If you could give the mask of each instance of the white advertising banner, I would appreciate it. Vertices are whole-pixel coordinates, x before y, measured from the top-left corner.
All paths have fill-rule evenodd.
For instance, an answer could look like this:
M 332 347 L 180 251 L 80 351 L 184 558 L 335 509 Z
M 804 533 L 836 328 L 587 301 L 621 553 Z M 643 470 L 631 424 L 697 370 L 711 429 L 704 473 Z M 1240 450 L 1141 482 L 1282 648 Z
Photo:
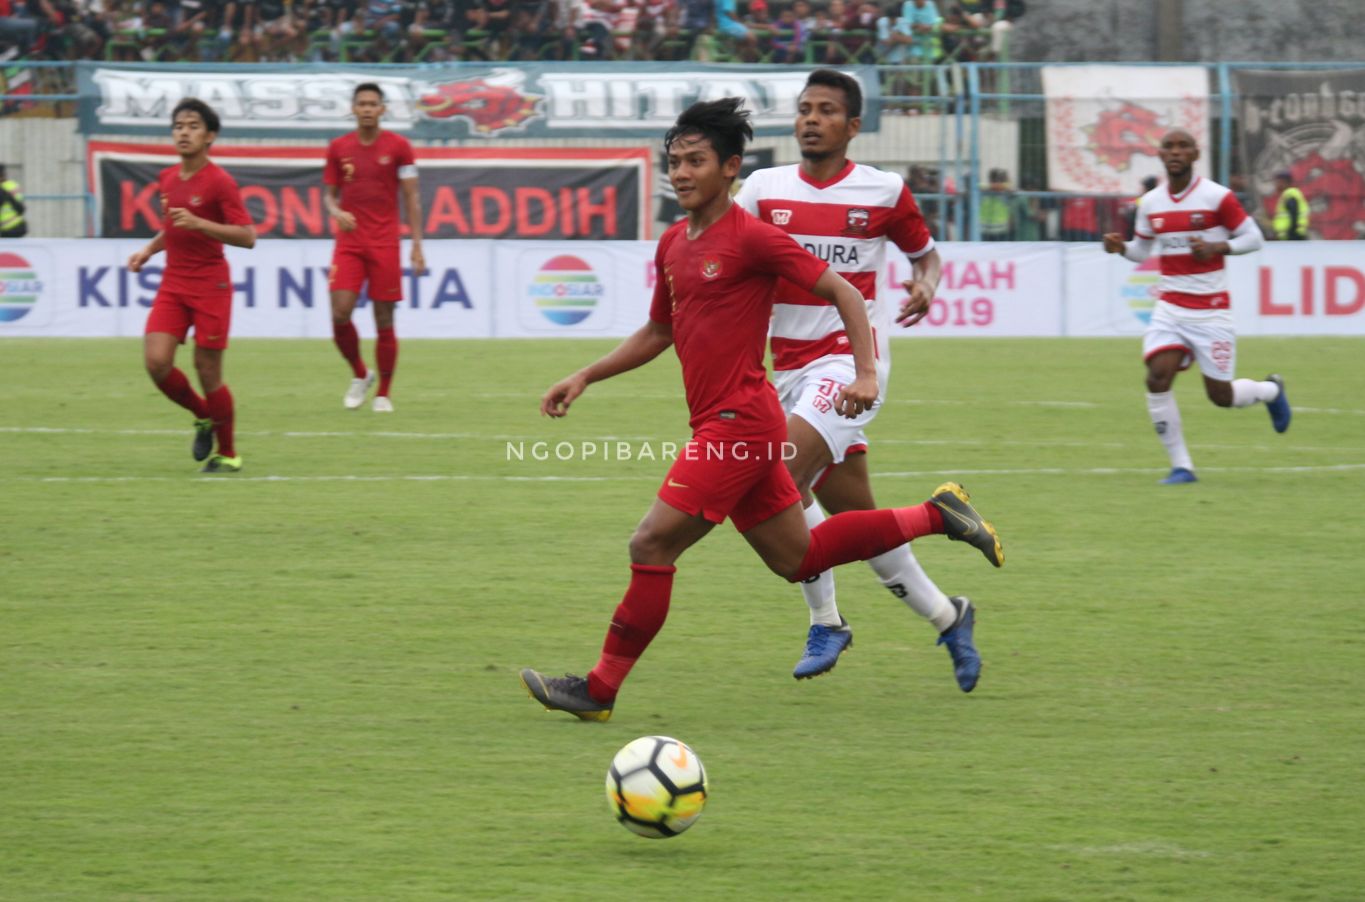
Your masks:
M 943 261 L 943 272 L 936 297 L 926 317 L 912 328 L 891 327 L 891 337 L 944 337 L 1058 336 L 1062 327 L 1062 245 L 1051 243 L 956 242 L 936 244 Z M 893 317 L 905 295 L 901 283 L 912 276 L 910 262 L 900 253 L 889 253 L 887 270 L 878 294 L 889 301 L 882 309 Z
M 1227 258 L 1234 327 L 1239 335 L 1365 335 L 1365 261 L 1356 242 L 1322 241 L 1314 242 L 1270 242 L 1258 253 Z M 1146 329 L 1157 295 L 1160 262 L 1154 257 L 1139 265 L 1103 252 L 1097 244 L 1065 246 L 1066 313 L 1065 336 L 1139 335 Z
M 623 337 L 644 323 L 653 291 L 653 242 L 453 240 L 427 242 L 428 274 L 407 277 L 398 326 L 404 338 L 567 337 Z M 938 293 L 926 318 L 912 329 L 887 328 L 892 338 L 1140 335 L 1151 315 L 1158 273 L 1156 260 L 1137 266 L 1094 245 L 1051 243 L 940 243 L 945 268 Z M 0 336 L 129 337 L 141 335 L 161 275 L 158 265 L 134 275 L 126 269 L 126 258 L 143 244 L 140 240 L 61 240 L 19 239 L 0 245 Z M 1365 335 L 1365 264 L 1355 242 L 1277 242 L 1254 254 L 1228 260 L 1236 328 L 1241 335 Z M 332 242 L 320 240 L 269 240 L 250 250 L 228 249 L 235 290 L 232 336 L 329 339 L 331 333 L 327 279 Z M 887 318 L 898 308 L 911 267 L 901 255 L 891 255 L 880 289 Z M 373 337 L 373 317 L 363 314 L 354 319 L 363 336 Z
M 159 255 L 139 274 L 126 269 L 127 258 L 146 243 L 141 239 L 25 240 L 6 242 L 0 256 L 0 335 L 100 336 L 113 337 L 141 335 L 160 280 L 164 255 Z M 234 337 L 330 338 L 331 334 L 328 277 L 333 243 L 325 240 L 261 240 L 254 249 L 226 249 L 235 289 L 231 333 Z M 407 275 L 399 316 L 402 331 L 411 336 L 450 338 L 485 337 L 491 334 L 492 300 L 491 240 L 432 242 L 427 248 L 429 271 L 425 276 Z M 361 314 L 354 319 L 363 337 L 373 337 L 373 317 Z
M 626 336 L 640 327 L 647 317 L 653 292 L 655 243 L 641 241 L 565 242 L 493 241 L 492 269 L 496 274 L 497 291 L 492 333 L 499 337 L 593 337 Z
M 1046 99 L 1046 119 L 1049 186 L 1050 190 L 1133 195 L 1140 193 L 1143 177 L 1164 174 L 1157 154 L 1161 137 L 1176 127 L 1189 132 L 1206 152 L 1196 165 L 1196 172 L 1208 176 L 1209 149 L 1208 72 L 1200 66 L 1154 66 L 1084 65 L 1042 67 L 1042 82 Z

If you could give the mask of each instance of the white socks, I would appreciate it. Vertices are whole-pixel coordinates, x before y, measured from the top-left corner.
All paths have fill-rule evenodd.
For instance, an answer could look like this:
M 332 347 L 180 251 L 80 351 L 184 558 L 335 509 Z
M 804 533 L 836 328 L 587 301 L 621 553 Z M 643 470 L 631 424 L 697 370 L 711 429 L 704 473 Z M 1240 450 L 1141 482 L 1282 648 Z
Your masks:
M 810 611 L 810 623 L 836 627 L 842 622 L 835 599 L 834 575 L 831 568 L 802 583 L 802 592 Z M 804 515 L 807 526 L 813 530 L 826 519 L 824 512 L 817 501 L 813 501 L 809 507 L 804 508 Z
M 1147 393 L 1147 404 L 1150 415 L 1158 435 L 1167 451 L 1172 468 L 1181 468 L 1193 471 L 1192 461 L 1184 441 L 1180 413 L 1172 392 L 1168 391 L 1161 393 Z
M 911 552 L 909 545 L 905 544 L 867 561 L 884 586 L 917 613 L 932 622 L 939 632 L 952 627 L 958 613 L 947 597 L 929 578 Z M 833 570 L 828 570 L 809 581 L 802 583 L 802 591 L 810 611 L 810 623 L 835 627 L 842 622 L 836 603 Z M 814 502 L 804 509 L 805 522 L 812 530 L 827 518 L 818 502 Z
M 952 626 L 957 617 L 957 611 L 945 595 L 929 578 L 912 554 L 908 543 L 867 561 L 885 587 L 917 613 L 932 622 L 940 633 Z
M 1234 379 L 1231 384 L 1233 396 L 1232 406 L 1237 408 L 1246 407 L 1259 402 L 1266 403 L 1274 401 L 1279 396 L 1279 387 L 1275 382 L 1244 379 Z

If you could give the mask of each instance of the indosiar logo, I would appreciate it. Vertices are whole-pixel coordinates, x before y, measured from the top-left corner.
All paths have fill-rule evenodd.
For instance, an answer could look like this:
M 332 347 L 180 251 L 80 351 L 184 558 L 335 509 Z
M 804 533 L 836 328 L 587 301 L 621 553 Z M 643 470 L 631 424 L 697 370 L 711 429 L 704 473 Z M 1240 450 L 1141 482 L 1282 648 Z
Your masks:
M 35 306 L 41 295 L 43 284 L 29 261 L 15 253 L 0 252 L 0 323 L 13 322 L 26 316 Z
M 1159 294 L 1158 287 L 1160 276 L 1160 257 L 1154 254 L 1133 270 L 1120 286 L 1120 294 L 1123 302 L 1130 313 L 1145 326 L 1149 324 Z
M 582 322 L 590 316 L 604 297 L 606 287 L 588 263 L 576 256 L 563 254 L 551 258 L 541 266 L 528 287 L 528 294 L 541 314 L 556 325 L 571 326 Z

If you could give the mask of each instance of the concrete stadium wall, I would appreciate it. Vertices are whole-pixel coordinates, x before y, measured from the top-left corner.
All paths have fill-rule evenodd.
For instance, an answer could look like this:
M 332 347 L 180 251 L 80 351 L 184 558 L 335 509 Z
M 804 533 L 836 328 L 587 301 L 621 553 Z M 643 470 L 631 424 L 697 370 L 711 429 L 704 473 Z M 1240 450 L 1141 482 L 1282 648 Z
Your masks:
M 1163 59 L 1208 62 L 1259 60 L 1269 62 L 1348 61 L 1365 57 L 1358 39 L 1365 4 L 1358 0 L 1140 0 L 1029 0 L 1026 15 L 1019 20 L 1012 37 L 1011 56 L 1015 61 L 1138 61 Z M 1162 33 L 1163 15 L 1174 19 Z

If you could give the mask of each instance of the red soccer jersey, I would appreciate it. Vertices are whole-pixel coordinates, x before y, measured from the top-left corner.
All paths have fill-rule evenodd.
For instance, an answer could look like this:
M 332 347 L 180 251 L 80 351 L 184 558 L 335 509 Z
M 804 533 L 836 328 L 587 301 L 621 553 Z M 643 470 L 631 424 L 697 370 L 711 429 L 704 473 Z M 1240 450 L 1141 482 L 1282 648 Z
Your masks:
M 660 239 L 656 253 L 656 283 L 650 314 L 652 321 L 671 324 L 676 351 L 681 364 L 692 429 L 713 418 L 730 421 L 746 436 L 782 428 L 786 419 L 762 362 L 777 282 L 785 278 L 804 290 L 812 288 L 829 265 L 806 252 L 786 232 L 754 218 L 735 204 L 729 210 L 695 239 L 688 239 L 686 219 L 671 226 Z
M 337 232 L 338 243 L 373 247 L 397 243 L 400 238 L 398 191 L 400 179 L 417 176 L 412 145 L 400 135 L 381 130 L 373 143 L 364 145 L 354 131 L 329 143 L 323 182 L 340 188 L 340 206 L 356 218 L 356 227 L 352 232 Z
M 251 225 L 251 220 L 243 205 L 236 182 L 227 172 L 212 162 L 208 163 L 187 179 L 181 177 L 181 168 L 178 164 L 162 170 L 159 176 L 166 263 L 161 282 L 166 288 L 193 293 L 207 283 L 219 288 L 230 279 L 222 242 L 201 232 L 180 228 L 174 225 L 169 214 L 170 208 L 185 208 L 195 215 L 216 223 L 232 225 Z

